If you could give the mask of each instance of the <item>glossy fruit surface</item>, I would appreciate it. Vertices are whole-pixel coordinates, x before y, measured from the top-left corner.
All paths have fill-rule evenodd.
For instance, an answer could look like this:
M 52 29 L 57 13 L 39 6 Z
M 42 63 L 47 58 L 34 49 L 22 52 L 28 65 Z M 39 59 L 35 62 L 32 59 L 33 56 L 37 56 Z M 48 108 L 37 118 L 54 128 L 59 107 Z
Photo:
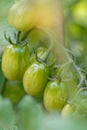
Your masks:
M 25 70 L 29 64 L 29 51 L 27 46 L 22 47 L 24 46 L 12 45 L 8 45 L 4 51 L 2 59 L 2 70 L 6 78 L 10 80 L 22 80 L 24 72 L 25 72 Z
M 25 91 L 29 94 L 33 96 L 40 96 L 38 95 L 42 94 L 43 91 L 47 82 L 47 76 L 45 70 L 45 68 L 43 64 L 35 63 L 30 66 L 29 67 L 25 72 L 23 79 L 23 83 Z
M 65 104 L 65 101 L 63 96 L 61 92 L 61 88 L 58 83 L 57 81 L 52 81 L 48 82 L 48 83 L 45 89 L 44 94 L 44 104 L 45 108 L 49 111 L 57 111 L 62 109 Z

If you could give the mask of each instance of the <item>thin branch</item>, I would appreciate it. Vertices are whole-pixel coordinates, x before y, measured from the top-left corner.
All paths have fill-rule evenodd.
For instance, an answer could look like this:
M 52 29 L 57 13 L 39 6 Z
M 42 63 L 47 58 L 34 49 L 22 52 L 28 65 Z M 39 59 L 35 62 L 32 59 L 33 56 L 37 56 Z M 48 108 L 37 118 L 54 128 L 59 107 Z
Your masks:
M 19 37 L 20 38 L 21 31 L 18 31 L 17 37 L 16 40 L 16 45 L 19 41 Z

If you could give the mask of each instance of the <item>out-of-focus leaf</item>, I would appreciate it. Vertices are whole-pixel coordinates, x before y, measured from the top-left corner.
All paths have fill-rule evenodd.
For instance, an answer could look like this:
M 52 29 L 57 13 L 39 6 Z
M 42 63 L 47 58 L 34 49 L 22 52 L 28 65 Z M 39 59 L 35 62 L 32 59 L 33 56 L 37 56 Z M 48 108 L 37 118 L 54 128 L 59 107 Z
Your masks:
M 14 110 L 13 110 L 11 102 L 7 99 L 5 99 L 0 96 L 0 130 L 4 129 L 8 130 L 12 127 L 16 125 L 16 118 Z
M 19 116 L 18 118 L 20 118 L 19 121 L 20 119 L 19 126 L 20 130 L 36 130 L 38 126 L 37 127 L 38 123 L 36 122 L 40 121 L 41 117 L 43 114 L 43 109 L 40 104 L 38 104 L 34 98 L 29 96 L 25 96 L 23 100 L 22 99 L 18 106 Z
M 48 114 L 47 116 L 47 114 L 43 116 L 44 117 L 38 120 L 38 124 L 36 128 L 31 130 L 86 130 L 87 129 L 87 125 L 85 120 L 83 119 L 73 119 L 75 118 L 71 119 L 63 119 L 58 115 L 57 114 L 55 115 L 56 114 L 52 115 Z

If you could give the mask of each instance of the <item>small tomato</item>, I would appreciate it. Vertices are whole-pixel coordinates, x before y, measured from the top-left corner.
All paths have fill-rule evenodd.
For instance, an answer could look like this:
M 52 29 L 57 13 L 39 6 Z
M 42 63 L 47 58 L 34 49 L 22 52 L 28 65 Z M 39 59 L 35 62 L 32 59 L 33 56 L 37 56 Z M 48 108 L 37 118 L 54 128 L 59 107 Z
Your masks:
M 2 58 L 2 70 L 6 78 L 10 80 L 22 80 L 24 72 L 25 72 L 25 70 L 29 64 L 29 51 L 27 46 L 12 45 L 8 45 L 4 51 Z
M 65 104 L 65 101 L 61 92 L 61 87 L 59 85 L 58 81 L 52 81 L 48 82 L 48 83 L 45 89 L 44 94 L 44 104 L 45 108 L 49 111 L 57 111 L 62 109 Z
M 23 83 L 25 91 L 29 94 L 33 96 L 37 96 L 41 95 L 44 89 L 47 82 L 47 76 L 45 70 L 45 66 L 42 64 L 37 63 L 33 63 L 32 65 L 28 67 L 28 68 L 25 72 L 23 79 Z

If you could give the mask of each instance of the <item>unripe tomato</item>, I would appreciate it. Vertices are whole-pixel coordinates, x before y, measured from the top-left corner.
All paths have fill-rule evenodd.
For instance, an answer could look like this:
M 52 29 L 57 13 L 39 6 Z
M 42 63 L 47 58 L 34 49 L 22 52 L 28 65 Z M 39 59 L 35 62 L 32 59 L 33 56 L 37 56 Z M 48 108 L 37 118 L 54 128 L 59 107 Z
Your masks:
M 6 78 L 10 80 L 22 80 L 24 72 L 25 72 L 25 70 L 29 64 L 29 51 L 27 46 L 12 45 L 8 45 L 4 51 L 2 58 L 2 70 Z
M 83 89 L 83 90 L 79 92 L 76 96 L 74 100 L 74 102 L 77 108 L 78 112 L 78 113 L 87 115 L 87 90 L 85 89 Z
M 61 76 L 61 80 L 60 85 L 62 89 L 62 93 L 64 93 L 69 100 L 73 98 L 78 90 L 78 86 L 77 88 L 78 85 L 78 82 L 76 72 L 73 72 L 76 70 L 72 69 L 72 66 L 70 70 L 70 68 L 67 68 L 68 66 L 67 67 L 62 70 Z M 72 70 L 72 71 L 71 72 L 71 70 Z
M 28 0 L 18 0 L 20 1 L 16 1 L 10 9 L 8 16 L 8 20 L 10 24 L 11 25 L 17 29 L 17 30 L 22 31 L 28 30 L 32 28 L 34 26 L 35 26 L 36 21 L 35 18 L 36 18 L 35 13 L 35 9 L 34 4 L 32 7 L 32 2 L 31 2 Z
M 17 104 L 22 98 L 25 94 L 25 92 L 23 88 L 22 82 L 18 81 L 7 81 L 5 87 L 4 96 L 8 98 L 12 101 L 13 104 Z
M 67 118 L 72 116 L 75 111 L 75 110 L 74 106 L 70 104 L 66 104 L 62 110 L 62 112 L 61 113 L 63 118 Z
M 65 94 L 67 99 L 72 99 L 75 95 L 78 89 L 77 84 L 78 83 L 74 80 L 68 80 L 70 81 L 65 81 L 64 83 L 64 81 L 60 83 L 60 85 L 62 89 L 62 94 Z
M 48 82 L 48 83 L 45 89 L 44 94 L 44 104 L 45 108 L 49 111 L 57 111 L 62 109 L 65 104 L 65 101 L 61 91 L 61 87 L 60 87 L 58 82 L 56 81 L 52 81 Z
M 44 89 L 47 82 L 47 76 L 45 70 L 45 66 L 42 64 L 37 63 L 33 63 L 32 65 L 28 67 L 28 68 L 25 72 L 23 79 L 23 83 L 25 91 L 29 94 L 33 96 L 37 96 L 41 95 Z

